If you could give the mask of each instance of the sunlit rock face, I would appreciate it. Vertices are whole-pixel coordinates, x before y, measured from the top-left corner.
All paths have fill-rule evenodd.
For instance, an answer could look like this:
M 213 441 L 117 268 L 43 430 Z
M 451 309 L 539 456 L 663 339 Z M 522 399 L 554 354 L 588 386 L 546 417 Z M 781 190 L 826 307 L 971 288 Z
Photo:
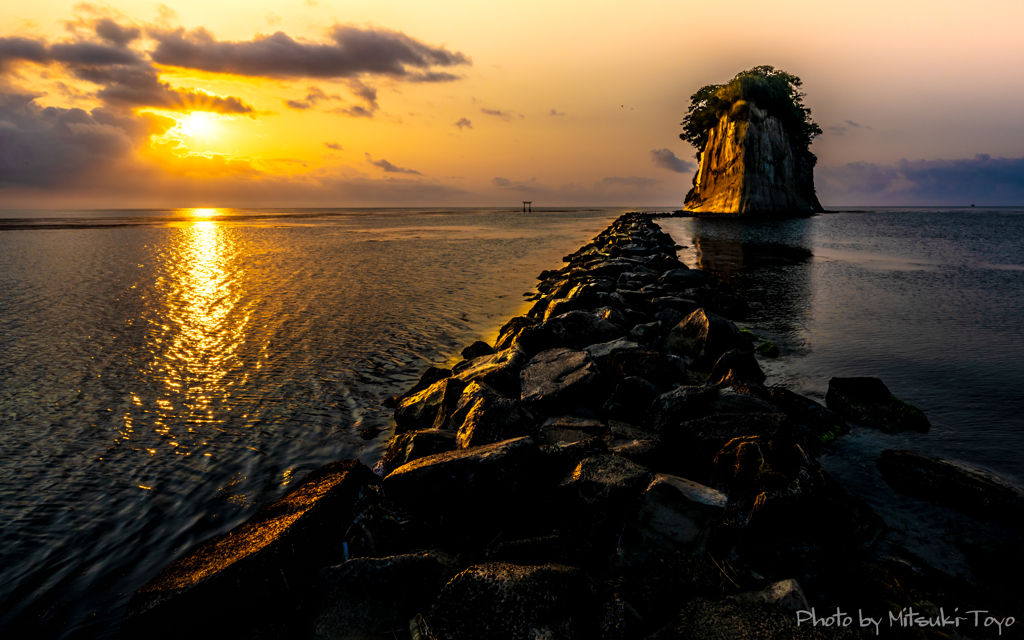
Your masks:
M 706 146 L 702 153 L 694 187 L 686 199 L 685 211 L 701 213 L 780 215 L 807 214 L 823 210 L 814 192 L 813 173 L 813 156 L 804 150 L 795 149 L 778 119 L 757 108 L 755 104 L 741 100 L 737 102 L 710 132 Z

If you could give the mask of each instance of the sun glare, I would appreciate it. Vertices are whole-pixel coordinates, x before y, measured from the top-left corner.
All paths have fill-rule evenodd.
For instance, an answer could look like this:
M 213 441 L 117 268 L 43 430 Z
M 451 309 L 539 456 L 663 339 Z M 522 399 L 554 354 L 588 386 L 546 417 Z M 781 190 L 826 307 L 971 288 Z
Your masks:
M 215 208 L 197 208 L 192 210 L 191 215 L 198 218 L 207 218 L 219 215 L 219 210 Z
M 180 122 L 182 128 L 187 135 L 194 135 L 207 134 L 211 133 L 214 127 L 214 120 L 211 114 L 204 112 L 192 112 Z

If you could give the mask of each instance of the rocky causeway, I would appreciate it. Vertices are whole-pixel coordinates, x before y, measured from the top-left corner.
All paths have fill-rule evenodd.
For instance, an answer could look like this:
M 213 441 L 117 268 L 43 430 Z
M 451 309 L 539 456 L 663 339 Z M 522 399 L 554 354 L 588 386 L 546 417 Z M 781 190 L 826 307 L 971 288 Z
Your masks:
M 1023 566 L 1024 495 L 1019 488 L 982 470 L 905 451 L 885 450 L 876 464 L 894 490 L 967 514 L 990 533 L 972 538 L 974 576 L 950 576 L 887 539 L 885 521 L 826 472 L 816 458 L 851 427 L 926 433 L 930 426 L 925 412 L 898 399 L 878 378 L 832 378 L 824 405 L 767 381 L 757 360 L 778 352 L 735 325 L 750 312 L 725 282 L 678 261 L 675 241 L 659 229 L 656 214 L 629 213 L 566 259 L 564 267 L 541 273 L 530 312 L 507 321 L 494 344 L 473 343 L 453 368 L 430 367 L 410 390 L 391 400 L 396 425 L 387 452 L 373 470 L 356 460 L 340 460 L 313 471 L 286 495 L 225 535 L 212 538 L 169 566 L 134 594 L 122 621 L 122 637 L 320 638 L 382 640 L 765 638 L 1019 638 L 1022 596 L 1017 577 Z

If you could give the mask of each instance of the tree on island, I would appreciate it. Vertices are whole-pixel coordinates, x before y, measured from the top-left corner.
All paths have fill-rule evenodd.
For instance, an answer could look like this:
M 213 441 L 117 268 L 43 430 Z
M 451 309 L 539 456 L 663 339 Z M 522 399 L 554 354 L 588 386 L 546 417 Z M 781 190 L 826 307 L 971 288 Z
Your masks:
M 768 65 L 762 65 L 739 73 L 727 83 L 706 85 L 691 96 L 680 137 L 697 148 L 696 156 L 701 165 L 694 177 L 694 186 L 685 198 L 686 210 L 725 213 L 783 213 L 787 211 L 822 210 L 814 194 L 813 173 L 816 157 L 809 149 L 811 141 L 823 131 L 811 118 L 811 110 L 803 104 L 802 81 L 796 76 Z M 749 135 L 767 136 L 768 144 L 752 144 Z M 723 146 L 723 136 L 733 137 L 734 144 Z M 754 156 L 747 158 L 742 149 L 748 149 L 759 159 L 752 163 Z
M 778 118 L 794 143 L 807 150 L 814 137 L 822 134 L 822 129 L 811 118 L 811 110 L 803 105 L 802 98 L 806 95 L 798 90 L 803 81 L 796 76 L 768 65 L 762 65 L 739 73 L 729 83 L 706 85 L 691 96 L 689 109 L 681 124 L 685 128 L 679 137 L 695 147 L 698 160 L 707 143 L 709 131 L 717 125 L 722 115 L 729 112 L 735 104 L 741 100 L 754 103 L 771 116 Z

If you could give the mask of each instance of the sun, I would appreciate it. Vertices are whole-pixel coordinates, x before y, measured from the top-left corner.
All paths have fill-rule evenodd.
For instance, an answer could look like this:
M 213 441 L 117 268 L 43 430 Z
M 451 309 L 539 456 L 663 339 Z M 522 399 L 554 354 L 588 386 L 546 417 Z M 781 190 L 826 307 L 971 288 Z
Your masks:
M 182 129 L 189 135 L 207 135 L 211 133 L 214 128 L 215 120 L 211 114 L 197 111 L 189 114 L 180 122 Z

